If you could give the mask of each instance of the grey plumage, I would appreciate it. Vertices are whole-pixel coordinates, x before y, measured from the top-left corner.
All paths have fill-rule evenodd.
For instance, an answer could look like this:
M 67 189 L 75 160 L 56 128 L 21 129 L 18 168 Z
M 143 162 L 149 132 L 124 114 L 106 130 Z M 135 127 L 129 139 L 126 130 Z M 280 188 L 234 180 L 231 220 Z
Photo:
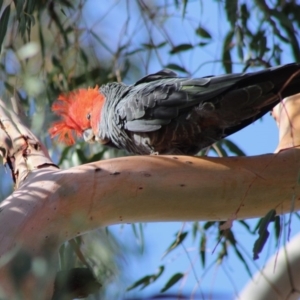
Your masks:
M 132 153 L 141 154 L 157 153 L 162 154 L 195 154 L 202 149 L 250 124 L 265 114 L 283 98 L 300 92 L 300 75 L 296 77 L 281 91 L 286 82 L 296 72 L 300 70 L 300 64 L 290 64 L 252 73 L 215 76 L 192 79 L 177 77 L 176 73 L 169 70 L 163 70 L 157 73 L 146 76 L 130 86 L 117 83 L 111 83 L 101 87 L 100 92 L 105 95 L 106 99 L 101 115 L 98 138 L 106 141 L 109 145 L 126 150 Z

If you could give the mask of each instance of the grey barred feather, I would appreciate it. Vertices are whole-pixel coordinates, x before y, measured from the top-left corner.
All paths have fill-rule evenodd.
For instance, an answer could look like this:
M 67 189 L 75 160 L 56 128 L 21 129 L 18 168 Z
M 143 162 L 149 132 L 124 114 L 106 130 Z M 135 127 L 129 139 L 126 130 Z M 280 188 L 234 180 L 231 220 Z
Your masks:
M 153 153 L 166 154 L 177 153 L 194 155 L 202 149 L 250 124 L 265 114 L 283 98 L 300 92 L 300 76 L 296 76 L 280 94 L 282 88 L 292 75 L 300 69 L 300 64 L 290 64 L 252 73 L 222 75 L 191 79 L 177 77 L 176 73 L 169 70 L 162 70 L 157 73 L 148 75 L 130 86 L 117 83 L 111 83 L 101 87 L 100 92 L 104 94 L 106 99 L 102 112 L 99 127 L 99 137 L 103 140 L 107 140 L 110 145 L 138 154 L 148 154 Z

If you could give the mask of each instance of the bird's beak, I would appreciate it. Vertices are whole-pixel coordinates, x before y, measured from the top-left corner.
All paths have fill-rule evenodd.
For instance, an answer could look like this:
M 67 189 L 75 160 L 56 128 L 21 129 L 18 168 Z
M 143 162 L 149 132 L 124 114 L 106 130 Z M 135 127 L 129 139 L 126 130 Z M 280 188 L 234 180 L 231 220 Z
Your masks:
M 83 135 L 84 140 L 89 143 L 91 143 L 95 142 L 95 136 L 93 132 L 92 128 L 87 128 L 89 129 L 84 130 Z

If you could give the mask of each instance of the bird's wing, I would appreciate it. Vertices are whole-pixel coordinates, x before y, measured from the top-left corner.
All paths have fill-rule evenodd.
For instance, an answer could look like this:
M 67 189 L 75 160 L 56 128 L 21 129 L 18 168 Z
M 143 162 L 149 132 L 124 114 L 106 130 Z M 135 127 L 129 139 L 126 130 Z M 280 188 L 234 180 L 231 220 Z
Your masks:
M 146 76 L 133 85 L 116 107 L 119 125 L 125 129 L 134 132 L 149 132 L 159 130 L 162 126 L 172 123 L 170 121 L 181 122 L 191 117 L 191 114 L 195 115 L 193 122 L 201 127 L 215 128 L 222 131 L 222 138 L 246 126 L 269 111 L 280 100 L 279 91 L 284 84 L 295 71 L 299 70 L 299 65 L 293 64 L 252 73 L 232 74 L 191 79 L 177 77 L 173 71 L 163 70 L 157 73 Z M 296 90 L 300 90 L 299 83 L 294 84 Z
M 178 118 L 182 113 L 186 112 L 195 107 L 210 101 L 214 103 L 219 101 L 217 97 L 231 88 L 245 75 L 243 74 L 233 74 L 215 77 L 207 77 L 195 79 L 178 78 L 174 72 L 164 70 L 147 76 L 140 80 L 132 87 L 130 91 L 119 103 L 116 108 L 119 121 L 127 130 L 135 132 L 148 132 L 160 129 L 162 125 L 167 125 L 174 119 Z

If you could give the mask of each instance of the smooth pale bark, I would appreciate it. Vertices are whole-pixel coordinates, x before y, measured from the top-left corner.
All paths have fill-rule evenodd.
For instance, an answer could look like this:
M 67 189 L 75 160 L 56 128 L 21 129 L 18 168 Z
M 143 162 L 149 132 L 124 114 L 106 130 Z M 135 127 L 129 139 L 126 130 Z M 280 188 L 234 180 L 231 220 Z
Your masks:
M 271 257 L 264 268 L 256 273 L 252 279 L 243 290 L 237 299 L 242 300 L 278 300 L 285 299 L 290 300 L 299 299 L 300 295 L 300 253 L 299 249 L 300 241 L 300 234 L 298 234 L 284 247 L 277 253 Z
M 300 295 L 300 274 L 299 270 L 300 266 L 300 253 L 299 249 L 300 239 L 300 234 L 298 234 L 284 247 L 277 253 L 271 257 L 262 270 L 258 271 L 241 292 L 237 298 L 241 300 L 252 300 L 254 295 L 257 300 L 289 299 L 287 300 L 299 299 Z M 293 147 L 300 144 L 299 123 L 300 125 L 300 97 L 298 95 L 284 99 L 282 103 L 273 109 L 273 115 L 279 128 L 279 144 L 276 150 L 276 152 L 286 148 Z
M 247 218 L 265 215 L 271 209 L 276 209 L 277 213 L 285 213 L 291 210 L 292 204 L 297 211 L 300 206 L 300 188 L 298 184 L 298 178 L 300 162 L 300 150 L 296 147 L 300 136 L 299 105 L 288 105 L 292 99 L 298 104 L 299 96 L 288 99 L 284 110 L 275 111 L 274 116 L 279 124 L 281 140 L 278 150 L 292 146 L 293 148 L 277 153 L 250 157 L 213 158 L 178 156 L 138 156 L 118 158 L 80 166 L 65 170 L 58 170 L 50 159 L 47 151 L 38 140 L 20 121 L 13 113 L 9 116 L 0 108 L 0 153 L 12 168 L 17 190 L 0 205 L 0 259 L 10 252 L 20 247 L 27 250 L 33 257 L 53 255 L 51 264 L 55 265 L 55 256 L 59 247 L 63 242 L 83 233 L 101 226 L 120 223 L 167 221 L 216 220 L 233 220 L 237 218 Z M 14 292 L 8 272 L 9 264 L 0 269 L 0 283 L 12 299 Z M 31 293 L 35 291 L 36 278 L 33 274 L 22 287 L 27 299 L 33 299 Z M 45 290 L 50 299 L 51 281 Z M 289 122 L 284 122 L 287 111 L 290 117 Z M 54 273 L 48 277 L 53 279 Z

